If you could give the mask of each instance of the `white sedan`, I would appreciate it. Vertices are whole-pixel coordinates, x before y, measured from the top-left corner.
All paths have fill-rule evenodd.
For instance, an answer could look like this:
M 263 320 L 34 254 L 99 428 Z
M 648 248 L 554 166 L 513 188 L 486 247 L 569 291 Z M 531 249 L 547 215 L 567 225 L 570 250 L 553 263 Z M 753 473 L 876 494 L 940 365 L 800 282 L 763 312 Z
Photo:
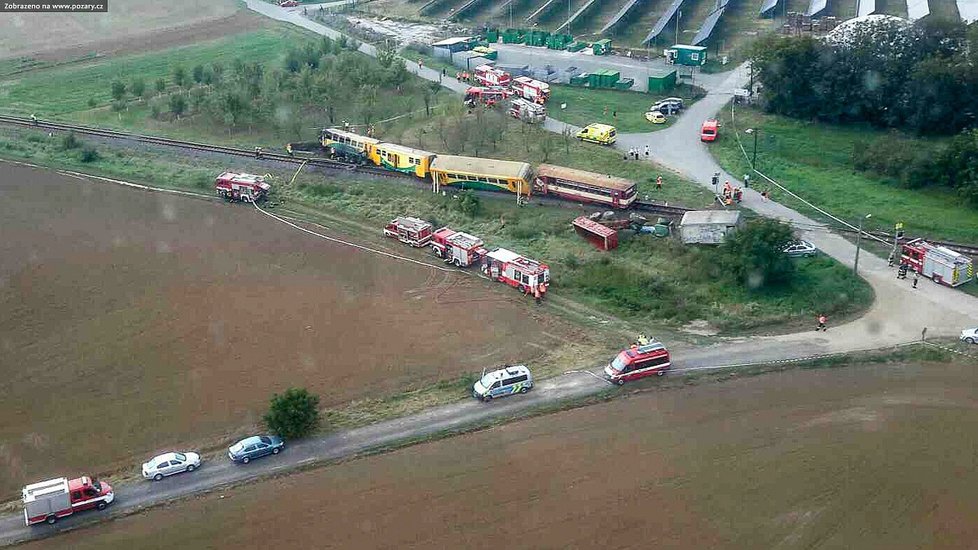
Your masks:
M 978 327 L 974 328 L 962 330 L 960 337 L 960 340 L 967 342 L 969 344 L 974 344 L 978 343 Z
M 155 457 L 142 465 L 142 474 L 145 479 L 150 479 L 158 481 L 167 476 L 183 472 L 192 472 L 200 466 L 201 460 L 199 454 L 191 452 L 182 453 L 180 452 L 170 452 Z

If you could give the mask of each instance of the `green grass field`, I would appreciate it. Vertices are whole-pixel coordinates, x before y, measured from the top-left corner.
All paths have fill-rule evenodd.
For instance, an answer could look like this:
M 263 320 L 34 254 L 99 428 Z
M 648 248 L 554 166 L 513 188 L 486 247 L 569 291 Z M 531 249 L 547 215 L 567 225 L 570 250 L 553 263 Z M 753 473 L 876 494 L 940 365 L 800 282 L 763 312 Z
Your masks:
M 603 123 L 615 126 L 619 132 L 647 132 L 659 130 L 670 126 L 676 117 L 667 117 L 666 124 L 652 124 L 645 119 L 645 114 L 654 102 L 665 97 L 682 97 L 689 103 L 701 96 L 699 89 L 684 85 L 678 87 L 668 94 L 649 94 L 630 91 L 604 90 L 574 87 L 554 84 L 551 88 L 551 98 L 548 104 L 548 115 L 579 127 L 592 123 Z M 559 107 L 563 104 L 567 104 L 566 110 Z
M 896 222 L 904 222 L 907 234 L 966 243 L 978 242 L 978 209 L 963 203 L 953 192 L 936 189 L 904 189 L 885 179 L 854 170 L 851 159 L 853 149 L 864 145 L 885 134 L 881 131 L 859 127 L 842 127 L 805 122 L 779 116 L 764 114 L 756 110 L 739 108 L 735 112 L 736 124 L 748 153 L 752 153 L 753 141 L 742 130 L 751 127 L 760 129 L 757 156 L 757 168 L 809 201 L 843 219 L 853 222 L 868 213 L 873 215 L 869 228 L 876 230 L 892 230 Z M 722 111 L 722 122 L 727 130 L 712 150 L 723 167 L 730 173 L 743 174 L 750 168 L 734 137 L 729 107 Z M 775 191 L 772 196 L 808 213 L 810 209 Z

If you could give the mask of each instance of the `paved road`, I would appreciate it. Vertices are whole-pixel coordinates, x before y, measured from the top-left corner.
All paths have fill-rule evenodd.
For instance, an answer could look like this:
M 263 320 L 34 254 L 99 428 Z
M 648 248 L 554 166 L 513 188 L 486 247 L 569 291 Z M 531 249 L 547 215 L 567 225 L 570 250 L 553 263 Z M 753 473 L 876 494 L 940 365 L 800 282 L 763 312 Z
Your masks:
M 173 477 L 157 483 L 120 484 L 117 488 L 117 501 L 106 513 L 88 512 L 60 521 L 58 526 L 24 527 L 21 514 L 0 517 L 0 544 L 8 544 L 53 533 L 211 489 L 260 476 L 291 470 L 306 464 L 347 457 L 448 430 L 458 430 L 562 400 L 592 395 L 610 386 L 589 371 L 578 371 L 541 382 L 531 393 L 487 404 L 466 400 L 416 414 L 291 445 L 283 454 L 240 467 L 220 459 L 204 465 L 198 472 Z M 905 281 L 898 282 L 883 260 L 867 253 L 861 258 L 862 273 L 877 291 L 877 300 L 868 315 L 854 322 L 821 333 L 809 332 L 770 337 L 724 339 L 716 345 L 687 351 L 673 362 L 677 369 L 698 368 L 792 359 L 815 355 L 875 348 L 918 339 L 922 327 L 927 326 L 929 335 L 953 335 L 965 324 L 978 324 L 978 299 L 924 281 L 919 289 L 913 291 Z M 730 97 L 725 91 L 743 84 L 742 70 L 732 74 L 669 129 L 648 135 L 621 135 L 619 147 L 653 145 L 655 160 L 705 184 L 719 167 L 696 137 L 700 122 L 717 111 Z M 850 263 L 855 248 L 841 237 L 823 231 L 805 235 L 831 256 Z M 248 0 L 249 7 L 274 18 L 295 23 L 319 33 L 337 37 L 336 32 L 272 5 Z M 757 193 L 749 192 L 744 205 L 765 215 L 812 223 L 816 223 L 781 205 L 762 201 Z M 437 82 L 439 74 L 427 68 L 420 75 Z M 550 120 L 547 126 L 559 130 L 562 124 Z M 364 46 L 360 50 L 370 54 L 372 47 Z M 599 373 L 597 365 L 590 370 Z

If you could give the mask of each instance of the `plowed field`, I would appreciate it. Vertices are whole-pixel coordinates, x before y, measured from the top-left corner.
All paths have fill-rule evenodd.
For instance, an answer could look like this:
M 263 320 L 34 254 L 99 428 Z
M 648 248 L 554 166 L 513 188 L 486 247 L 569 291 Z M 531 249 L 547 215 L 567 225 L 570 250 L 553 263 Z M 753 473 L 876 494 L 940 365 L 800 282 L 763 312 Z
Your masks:
M 978 403 L 974 390 L 978 376 L 972 364 L 900 364 L 782 373 L 645 394 L 534 419 L 285 478 L 224 491 L 27 546 L 31 548 L 238 548 L 260 538 L 288 548 L 867 548 L 973 548 L 978 532 L 978 469 L 974 468 L 978 439 Z
M 328 407 L 359 398 L 392 395 L 508 361 L 527 361 L 577 335 L 508 287 L 387 258 L 317 239 L 266 218 L 251 207 L 131 190 L 109 184 L 86 183 L 49 172 L 4 164 L 0 188 L 0 455 L 0 491 L 8 495 L 24 482 L 62 474 L 134 468 L 157 449 L 218 443 L 258 421 L 272 393 L 293 386 L 309 387 Z

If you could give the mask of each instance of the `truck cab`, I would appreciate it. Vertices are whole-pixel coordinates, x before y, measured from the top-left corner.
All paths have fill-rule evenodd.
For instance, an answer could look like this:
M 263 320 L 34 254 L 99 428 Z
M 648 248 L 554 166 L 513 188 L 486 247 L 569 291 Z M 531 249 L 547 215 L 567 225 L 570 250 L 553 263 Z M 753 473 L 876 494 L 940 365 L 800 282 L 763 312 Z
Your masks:
M 598 123 L 593 123 L 583 129 L 575 136 L 582 141 L 587 141 L 603 145 L 610 145 L 616 142 L 616 127 Z
M 604 369 L 605 379 L 622 386 L 626 381 L 631 381 L 653 375 L 663 376 L 672 364 L 668 350 L 660 342 L 645 341 L 649 343 L 634 344 L 628 349 L 621 351 Z

